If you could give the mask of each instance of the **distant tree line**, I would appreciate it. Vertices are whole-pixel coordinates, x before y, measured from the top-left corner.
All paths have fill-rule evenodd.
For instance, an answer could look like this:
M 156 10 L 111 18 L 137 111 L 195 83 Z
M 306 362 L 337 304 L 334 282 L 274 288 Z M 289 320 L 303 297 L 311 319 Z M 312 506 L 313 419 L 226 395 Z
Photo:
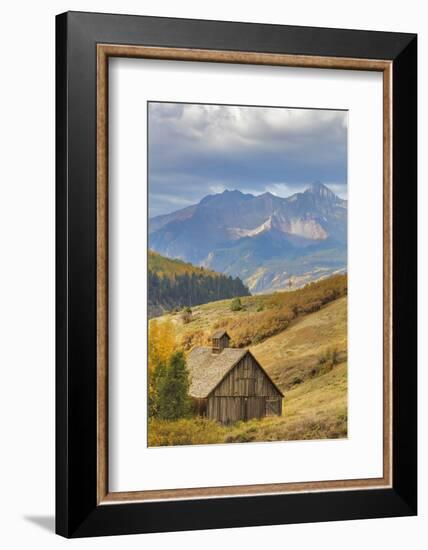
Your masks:
M 240 278 L 222 275 L 212 275 L 208 273 L 186 273 L 169 277 L 149 270 L 148 275 L 148 289 L 149 301 L 154 305 L 159 305 L 166 309 L 190 307 L 218 300 L 233 298 L 237 296 L 249 296 L 250 292 Z

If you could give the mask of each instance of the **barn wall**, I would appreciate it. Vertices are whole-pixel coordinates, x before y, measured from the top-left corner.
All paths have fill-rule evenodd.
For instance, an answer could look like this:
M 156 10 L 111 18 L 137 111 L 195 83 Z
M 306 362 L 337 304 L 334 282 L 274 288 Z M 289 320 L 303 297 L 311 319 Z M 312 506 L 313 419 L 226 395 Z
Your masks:
M 223 423 L 235 422 L 243 418 L 245 411 L 244 399 L 240 397 L 219 397 L 211 396 L 208 398 L 207 411 L 207 417 Z
M 276 415 L 281 416 L 282 412 L 282 398 L 278 398 L 274 397 L 276 398 L 264 398 L 266 399 L 265 404 L 265 415 L 268 416 L 272 416 Z
M 242 420 L 248 420 L 252 418 L 261 418 L 267 415 L 282 415 L 282 396 L 250 354 L 244 357 L 211 394 L 208 398 L 206 413 L 207 417 L 225 423 L 230 423 Z
M 214 396 L 280 396 L 278 391 L 251 355 L 247 354 L 225 378 L 213 392 Z
M 253 418 L 263 418 L 266 414 L 266 397 L 221 397 L 211 396 L 208 398 L 207 417 L 223 423 L 232 423 L 241 420 L 249 420 Z

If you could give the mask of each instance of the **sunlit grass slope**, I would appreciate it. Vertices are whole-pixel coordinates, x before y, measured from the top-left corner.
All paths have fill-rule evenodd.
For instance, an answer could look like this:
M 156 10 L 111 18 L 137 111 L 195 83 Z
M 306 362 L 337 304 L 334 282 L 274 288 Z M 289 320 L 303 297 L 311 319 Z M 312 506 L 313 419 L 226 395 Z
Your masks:
M 203 419 L 185 419 L 174 422 L 150 421 L 149 445 L 166 445 L 245 442 L 342 438 L 347 436 L 347 297 L 343 296 L 325 305 L 318 311 L 297 317 L 289 323 L 286 329 L 256 345 L 249 348 L 285 394 L 282 416 L 242 422 L 229 426 L 222 426 L 214 422 Z M 210 331 L 219 315 L 223 318 L 229 316 L 227 301 L 201 306 L 205 314 L 193 321 L 204 334 Z M 178 334 L 186 333 L 188 325 L 182 326 L 177 320 Z M 216 316 L 212 308 L 216 309 Z

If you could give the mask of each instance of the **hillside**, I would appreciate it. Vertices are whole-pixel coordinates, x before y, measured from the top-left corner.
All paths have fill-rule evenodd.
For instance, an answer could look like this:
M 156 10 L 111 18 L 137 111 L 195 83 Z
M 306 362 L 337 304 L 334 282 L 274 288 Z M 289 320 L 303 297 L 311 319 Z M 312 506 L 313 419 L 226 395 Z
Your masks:
M 149 222 L 149 240 L 151 248 L 167 257 L 179 257 L 196 265 L 202 265 L 228 275 L 239 277 L 253 293 L 283 290 L 291 281 L 296 288 L 321 277 L 345 271 L 347 262 L 347 202 L 336 195 L 326 186 L 316 181 L 304 191 L 287 197 L 279 197 L 268 192 L 258 195 L 226 190 L 222 193 L 205 196 L 199 203 L 166 215 L 151 218 Z
M 166 276 L 171 278 L 175 276 L 186 274 L 193 275 L 191 274 L 202 275 L 209 275 L 215 277 L 219 276 L 220 274 L 208 269 L 204 269 L 203 267 L 195 266 L 190 263 L 185 262 L 179 259 L 173 259 L 165 257 L 149 249 L 148 256 L 148 270 L 155 273 L 160 276 Z
M 327 305 L 321 310 L 301 318 L 286 330 L 261 344 L 250 348 L 285 394 L 282 418 L 272 417 L 257 421 L 252 421 L 235 426 L 225 437 L 230 442 L 311 439 L 347 437 L 347 297 L 342 297 Z M 337 363 L 333 365 L 329 357 L 332 351 L 337 352 Z
M 187 351 L 196 345 L 209 345 L 211 334 L 218 329 L 226 329 L 231 337 L 233 347 L 245 347 L 254 346 L 283 331 L 298 318 L 321 309 L 328 303 L 347 294 L 347 275 L 337 275 L 307 285 L 294 291 L 241 297 L 241 310 L 231 311 L 231 300 L 225 300 L 212 302 L 193 308 L 190 322 L 184 324 L 180 316 L 176 314 L 165 315 L 160 319 L 165 320 L 169 319 L 174 323 L 177 336 L 177 343 Z
M 286 329 L 256 345 L 249 348 L 285 394 L 282 416 L 240 422 L 231 426 L 222 426 L 204 419 L 184 419 L 173 423 L 154 421 L 151 426 L 149 444 L 154 445 L 221 443 L 335 438 L 347 436 L 347 297 L 343 296 L 330 302 L 317 311 L 297 317 Z M 210 308 L 206 328 L 212 324 L 214 316 L 212 303 Z M 224 302 L 216 303 L 220 315 L 225 315 Z M 179 334 L 185 328 L 176 323 Z M 200 308 L 207 311 L 207 305 Z M 201 318 L 197 323 L 202 326 Z M 246 300 L 254 301 L 254 297 Z
M 338 299 L 327 305 L 315 314 L 304 316 L 288 329 L 256 346 L 252 346 L 251 350 L 257 359 L 263 362 L 265 368 L 283 390 L 287 390 L 314 375 L 319 367 L 319 359 L 325 356 L 328 350 L 335 349 L 338 353 L 339 362 L 345 361 L 347 356 L 347 296 Z
M 197 267 L 177 259 L 166 258 L 150 250 L 148 256 L 148 308 L 149 318 L 159 315 L 168 310 L 194 306 L 215 300 L 240 296 L 247 296 L 249 292 L 240 279 L 229 277 L 201 267 Z

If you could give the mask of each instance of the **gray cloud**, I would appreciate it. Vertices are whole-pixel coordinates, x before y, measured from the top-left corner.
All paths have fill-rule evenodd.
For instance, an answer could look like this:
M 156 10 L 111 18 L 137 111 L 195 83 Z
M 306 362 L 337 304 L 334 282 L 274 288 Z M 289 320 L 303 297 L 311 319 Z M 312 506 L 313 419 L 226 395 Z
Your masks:
M 199 201 L 205 195 L 229 189 L 237 189 L 255 194 L 267 191 L 283 196 L 302 190 L 313 181 L 320 180 L 341 196 L 346 198 L 347 172 L 347 113 L 342 111 L 184 104 L 164 103 L 149 103 L 149 207 L 151 216 L 170 212 Z

